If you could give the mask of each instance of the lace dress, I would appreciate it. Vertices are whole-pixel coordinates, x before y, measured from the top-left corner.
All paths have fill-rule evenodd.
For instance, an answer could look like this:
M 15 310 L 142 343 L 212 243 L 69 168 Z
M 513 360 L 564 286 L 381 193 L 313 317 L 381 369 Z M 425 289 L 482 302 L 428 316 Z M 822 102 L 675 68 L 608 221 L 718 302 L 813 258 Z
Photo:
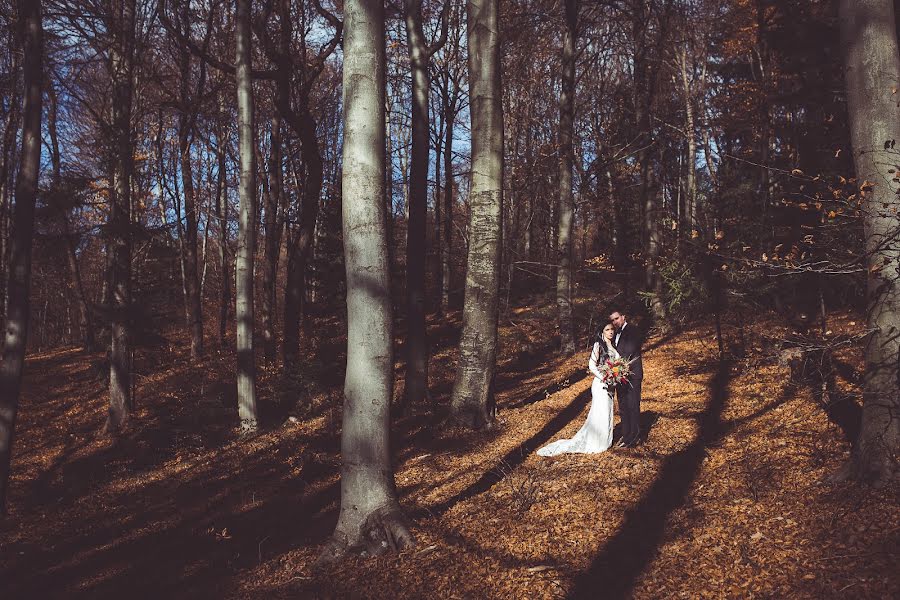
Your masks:
M 537 454 L 541 456 L 553 456 L 565 453 L 598 453 L 606 451 L 612 445 L 613 431 L 613 399 L 610 391 L 602 380 L 598 365 L 600 357 L 600 343 L 596 342 L 593 347 L 589 361 L 589 370 L 594 376 L 591 388 L 592 396 L 592 403 L 586 421 L 573 438 L 557 440 L 538 450 Z M 612 348 L 610 357 L 618 357 L 617 353 Z

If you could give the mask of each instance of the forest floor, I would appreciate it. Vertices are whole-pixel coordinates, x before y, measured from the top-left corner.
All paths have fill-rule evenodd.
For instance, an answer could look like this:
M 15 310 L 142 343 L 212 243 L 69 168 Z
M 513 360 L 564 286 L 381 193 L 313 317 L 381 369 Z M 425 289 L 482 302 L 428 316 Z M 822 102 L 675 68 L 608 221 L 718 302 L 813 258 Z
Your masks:
M 285 385 L 274 369 L 260 369 L 260 395 L 268 409 L 265 429 L 251 440 L 236 436 L 233 354 L 212 349 L 200 364 L 190 364 L 184 343 L 139 352 L 136 362 L 138 407 L 132 430 L 115 440 L 98 435 L 105 416 L 106 389 L 91 364 L 102 357 L 70 349 L 29 356 L 14 459 L 10 516 L 0 524 L 0 586 L 2 598 L 559 598 L 900 598 L 900 499 L 897 486 L 880 489 L 826 482 L 848 456 L 850 447 L 843 428 L 830 421 L 816 397 L 817 384 L 791 384 L 787 367 L 778 365 L 774 339 L 784 334 L 765 314 L 745 326 L 743 351 L 719 363 L 712 325 L 702 322 L 670 337 L 652 337 L 645 346 L 642 418 L 648 441 L 639 448 L 544 459 L 534 451 L 549 441 L 574 434 L 586 416 L 590 395 L 586 350 L 567 360 L 553 352 L 553 306 L 514 308 L 503 322 L 497 389 L 499 428 L 476 435 L 440 424 L 452 381 L 460 315 L 431 324 L 431 377 L 437 409 L 420 406 L 394 426 L 397 488 L 418 543 L 411 551 L 374 558 L 352 558 L 316 573 L 310 567 L 335 524 L 338 506 L 340 396 L 344 339 L 323 340 L 315 349 L 316 384 Z M 859 382 L 860 349 L 848 347 L 837 360 L 838 388 L 852 393 Z M 855 331 L 852 315 L 838 315 L 830 323 L 834 335 Z M 730 350 L 739 344 L 730 324 Z

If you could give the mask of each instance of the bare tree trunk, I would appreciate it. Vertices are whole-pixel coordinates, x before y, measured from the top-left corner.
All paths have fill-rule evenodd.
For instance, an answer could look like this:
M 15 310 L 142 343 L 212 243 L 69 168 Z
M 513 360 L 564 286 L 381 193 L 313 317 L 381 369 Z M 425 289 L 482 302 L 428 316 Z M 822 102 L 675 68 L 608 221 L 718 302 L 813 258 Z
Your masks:
M 251 73 L 251 0 L 236 0 L 236 73 L 240 159 L 240 177 L 239 190 L 240 204 L 238 248 L 236 261 L 237 381 L 238 412 L 242 432 L 256 431 L 258 421 L 254 345 L 253 334 L 255 321 L 253 292 L 254 260 L 256 241 L 256 174 L 254 132 L 254 114 Z
M 691 82 L 688 71 L 686 47 L 679 50 L 680 68 L 685 104 L 685 134 L 688 147 L 687 159 L 686 194 L 686 212 L 691 232 L 697 228 L 697 188 L 696 167 L 697 147 L 693 97 Z
M 454 421 L 473 428 L 483 428 L 493 423 L 495 413 L 494 380 L 496 364 L 503 193 L 503 125 L 500 71 L 500 44 L 498 22 L 499 0 L 469 0 L 467 6 L 468 20 L 467 24 L 472 133 L 472 171 L 467 268 L 460 355 L 451 401 L 451 410 Z
M 384 95 L 385 80 L 384 9 L 381 0 L 348 0 L 345 4 L 344 66 L 343 81 L 344 131 L 342 205 L 347 287 L 348 337 L 342 436 L 341 509 L 335 532 L 319 561 L 334 560 L 353 550 L 362 549 L 371 554 L 379 554 L 390 549 L 403 549 L 414 543 L 398 503 L 389 451 L 389 411 L 393 385 L 393 326 L 384 203 L 385 151 Z
M 422 0 L 405 0 L 405 15 L 412 84 L 411 153 L 408 202 L 407 245 L 407 310 L 406 373 L 404 391 L 404 403 L 407 408 L 426 399 L 428 395 L 428 351 L 425 297 L 427 178 L 429 161 L 429 107 L 430 85 L 428 67 L 430 51 L 425 39 L 422 23 Z
M 304 103 L 298 112 L 294 113 L 296 118 L 292 122 L 292 127 L 301 139 L 301 156 L 306 169 L 306 175 L 302 195 L 299 226 L 290 241 L 285 289 L 283 351 L 284 372 L 289 372 L 298 366 L 300 345 L 300 329 L 304 306 L 306 270 L 309 254 L 313 243 L 323 181 L 323 164 L 316 134 L 316 122 Z
M 272 363 L 276 358 L 276 344 L 274 326 L 274 317 L 276 309 L 276 295 L 277 273 L 283 227 L 280 211 L 283 193 L 283 171 L 281 145 L 281 118 L 277 111 L 271 120 L 269 175 L 268 186 L 269 192 L 265 197 L 265 254 L 263 278 L 263 294 L 262 315 L 264 354 L 267 362 Z
M 563 354 L 572 355 L 575 351 L 575 341 L 572 302 L 573 270 L 573 223 L 574 219 L 573 178 L 573 164 L 574 158 L 573 147 L 575 96 L 575 52 L 579 5 L 578 0 L 565 0 L 564 4 L 566 29 L 563 36 L 562 59 L 562 89 L 560 97 L 559 142 L 559 191 L 556 295 L 560 336 L 560 348 Z
M 892 90 L 900 79 L 900 66 L 894 8 L 891 0 L 840 0 L 840 18 L 851 134 L 856 175 L 863 189 L 861 195 L 865 198 L 864 225 L 868 272 L 867 290 L 868 306 L 867 326 L 871 332 L 866 345 L 862 421 L 860 433 L 849 472 L 859 478 L 886 483 L 897 469 L 897 460 L 900 449 L 900 390 L 898 386 L 898 332 L 900 328 L 900 243 L 897 238 L 900 221 L 897 215 L 898 189 L 893 172 L 898 158 L 892 140 L 900 139 L 900 123 L 897 118 L 896 97 Z
M 7 270 L 9 263 L 9 229 L 12 189 L 12 174 L 16 160 L 15 145 L 20 125 L 20 113 L 21 99 L 18 78 L 14 76 L 11 87 L 9 102 L 10 109 L 5 123 L 0 168 L 0 316 L 6 316 L 6 297 Z M 18 70 L 18 53 L 13 52 L 11 69 L 12 73 Z
M 442 216 L 443 220 L 443 237 L 441 249 L 442 276 L 441 287 L 441 301 L 442 311 L 450 308 L 450 294 L 452 286 L 452 267 L 451 263 L 453 232 L 453 208 L 454 188 L 453 165 L 453 131 L 455 123 L 455 115 L 452 108 L 447 114 L 444 149 L 444 174 L 445 178 Z
M 215 209 L 219 227 L 219 254 L 221 283 L 219 313 L 218 334 L 220 346 L 224 347 L 226 337 L 228 316 L 231 302 L 230 298 L 231 278 L 229 266 L 228 248 L 228 209 L 226 175 L 226 150 L 227 140 L 224 126 L 218 125 L 217 130 L 217 176 L 215 198 Z
M 184 199 L 183 263 L 184 273 L 186 312 L 191 339 L 191 359 L 196 360 L 203 355 L 203 339 L 202 306 L 200 293 L 198 259 L 198 222 L 197 203 L 193 178 L 193 167 L 191 157 L 191 151 L 194 123 L 192 111 L 196 110 L 190 96 L 191 55 L 187 48 L 182 48 L 179 55 L 180 78 L 180 90 L 178 124 L 179 157 Z M 187 2 L 183 4 L 182 15 L 183 27 L 189 29 L 189 11 Z M 176 215 L 179 220 L 182 216 Z
M 667 312 L 662 299 L 662 280 L 658 272 L 658 261 L 660 256 L 662 239 L 659 224 L 659 182 L 654 168 L 651 149 L 652 135 L 652 112 L 656 83 L 656 69 L 651 63 L 654 59 L 654 47 L 658 56 L 665 33 L 665 15 L 659 15 L 660 26 L 653 44 L 649 38 L 651 11 L 649 6 L 641 10 L 634 10 L 632 18 L 632 33 L 636 47 L 634 61 L 634 96 L 635 121 L 643 148 L 638 153 L 641 174 L 640 199 L 643 210 L 644 228 L 644 245 L 646 265 L 645 274 L 645 285 L 650 295 L 650 311 L 656 321 L 661 324 L 667 320 Z M 666 7 L 671 7 L 671 0 L 667 0 Z
M 10 241 L 10 258 L 7 287 L 9 298 L 0 371 L 0 514 L 5 514 L 15 425 L 25 359 L 30 309 L 31 254 L 35 208 L 40 168 L 41 143 L 43 34 L 41 16 L 41 4 L 39 0 L 18 0 L 18 15 L 23 55 L 24 99 L 22 145 L 20 168 L 17 180 L 13 230 Z
M 113 83 L 113 134 L 115 138 L 115 147 L 110 208 L 110 292 L 111 340 L 109 356 L 110 366 L 109 388 L 110 401 L 108 418 L 104 429 L 111 433 L 125 428 L 133 410 L 133 400 L 131 392 L 131 255 L 132 251 L 131 230 L 131 180 L 133 160 L 131 121 L 135 16 L 135 0 L 119 0 L 119 9 L 113 11 L 115 39 L 110 51 L 110 61 Z

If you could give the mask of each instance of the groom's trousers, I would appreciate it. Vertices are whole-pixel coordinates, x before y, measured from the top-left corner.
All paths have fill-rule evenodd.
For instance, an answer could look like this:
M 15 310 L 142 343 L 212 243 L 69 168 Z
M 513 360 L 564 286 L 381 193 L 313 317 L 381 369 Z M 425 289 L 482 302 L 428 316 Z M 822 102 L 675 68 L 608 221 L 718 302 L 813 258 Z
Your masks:
M 640 411 L 641 389 L 642 380 L 638 379 L 628 384 L 619 387 L 618 390 L 620 417 L 622 426 L 622 441 L 626 444 L 634 444 L 638 442 L 640 438 Z

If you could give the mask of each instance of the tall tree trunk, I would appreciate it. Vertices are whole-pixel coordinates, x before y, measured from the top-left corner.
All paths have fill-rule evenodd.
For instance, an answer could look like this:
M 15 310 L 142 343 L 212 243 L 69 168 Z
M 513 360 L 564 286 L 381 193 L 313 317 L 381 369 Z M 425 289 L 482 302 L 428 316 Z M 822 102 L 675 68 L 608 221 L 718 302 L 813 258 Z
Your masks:
M 305 101 L 298 111 L 292 113 L 291 126 L 301 139 L 301 157 L 306 169 L 306 176 L 303 187 L 300 211 L 300 223 L 290 241 L 285 288 L 283 350 L 284 372 L 289 373 L 299 365 L 300 337 L 300 329 L 304 306 L 306 269 L 315 234 L 315 229 L 323 181 L 323 164 L 316 132 L 316 121 L 307 108 Z
M 686 213 L 689 223 L 690 232 L 698 228 L 697 217 L 697 186 L 696 169 L 697 147 L 693 97 L 690 75 L 688 71 L 687 48 L 681 48 L 679 52 L 680 68 L 685 104 L 685 135 L 688 147 L 687 154 L 686 199 Z
M 41 16 L 41 4 L 39 0 L 18 0 L 18 15 L 23 56 L 24 102 L 21 162 L 17 179 L 13 230 L 10 241 L 10 259 L 7 284 L 8 298 L 4 344 L 0 366 L 0 514 L 5 514 L 15 425 L 24 366 L 30 311 L 31 253 L 41 150 L 42 82 L 43 34 Z
M 441 305 L 443 311 L 449 309 L 452 284 L 452 267 L 451 260 L 453 233 L 453 209 L 454 187 L 453 164 L 453 131 L 455 123 L 454 107 L 450 107 L 447 114 L 444 149 L 444 175 L 445 179 L 444 188 L 442 217 L 443 221 L 443 238 L 441 248 L 442 278 L 441 283 Z
M 105 431 L 114 432 L 125 428 L 133 410 L 131 382 L 131 258 L 132 250 L 131 201 L 131 177 L 133 169 L 133 150 L 131 124 L 131 112 L 133 92 L 133 67 L 135 16 L 135 0 L 119 0 L 114 24 L 115 40 L 109 52 L 113 83 L 113 132 L 115 144 L 110 210 L 110 292 L 111 340 L 109 356 L 110 368 L 109 386 L 110 402 Z
M 242 432 L 256 431 L 258 421 L 254 343 L 253 339 L 254 323 L 254 299 L 253 295 L 254 261 L 256 242 L 256 170 L 254 132 L 254 115 L 251 73 L 251 0 L 236 0 L 236 75 L 238 110 L 240 168 L 239 196 L 240 204 L 238 249 L 236 258 L 237 386 L 238 411 Z
M 433 196 L 433 240 L 431 257 L 432 261 L 431 269 L 435 287 L 432 302 L 433 309 L 439 316 L 443 316 L 443 307 L 440 299 L 443 276 L 441 257 L 442 223 L 442 179 L 445 113 L 443 109 L 438 113 L 438 123 L 436 128 L 435 153 L 435 182 Z
M 218 125 L 216 134 L 217 172 L 215 199 L 215 208 L 219 229 L 219 254 L 221 283 L 218 328 L 218 335 L 220 346 L 224 347 L 226 338 L 228 317 L 231 301 L 231 276 L 229 267 L 228 246 L 228 207 L 226 177 L 226 148 L 227 144 L 225 127 Z
M 896 161 L 893 140 L 900 139 L 900 122 L 897 118 L 896 96 L 892 92 L 900 78 L 900 66 L 894 8 L 891 0 L 840 0 L 840 19 L 851 134 L 857 180 L 863 182 L 865 246 L 868 266 L 867 289 L 868 310 L 867 325 L 871 333 L 866 344 L 862 421 L 859 439 L 854 449 L 851 473 L 859 478 L 887 482 L 897 467 L 897 457 L 900 450 L 900 400 L 897 333 L 900 329 L 900 243 L 897 238 L 900 221 L 897 216 L 898 192 L 893 172 Z
M 283 372 L 288 374 L 296 370 L 299 364 L 300 340 L 300 331 L 306 295 L 305 283 L 308 258 L 313 246 L 324 172 L 317 132 L 317 123 L 309 109 L 309 87 L 314 79 L 306 79 L 300 94 L 299 107 L 295 110 L 291 102 L 291 90 L 293 67 L 290 57 L 293 34 L 289 0 L 280 0 L 276 5 L 281 23 L 280 40 L 280 76 L 276 82 L 276 103 L 278 111 L 301 141 L 301 157 L 306 173 L 302 189 L 300 212 L 300 224 L 289 237 L 287 252 L 287 269 L 285 286 L 283 334 Z M 340 25 L 332 19 L 332 23 L 336 28 L 336 36 L 340 36 Z
M 0 316 L 6 316 L 6 290 L 9 249 L 9 227 L 13 179 L 12 174 L 16 160 L 15 146 L 20 125 L 21 91 L 18 84 L 18 77 L 13 77 L 10 93 L 9 104 L 10 108 L 5 122 L 2 146 L 2 155 L 0 155 Z M 14 74 L 18 69 L 18 52 L 12 52 L 12 63 L 10 71 Z
M 191 339 L 191 360 L 198 360 L 203 355 L 203 338 L 202 307 L 199 282 L 198 253 L 198 216 L 191 155 L 194 121 L 191 112 L 195 109 L 190 95 L 191 55 L 187 48 L 181 48 L 179 57 L 180 77 L 180 90 L 178 124 L 179 155 L 183 194 L 184 222 L 183 260 L 186 313 Z M 182 19 L 184 28 L 189 28 L 188 15 L 188 2 L 183 5 Z M 180 221 L 182 215 L 175 215 Z
M 657 269 L 661 250 L 661 231 L 659 225 L 659 183 L 652 162 L 651 142 L 652 138 L 652 112 L 656 83 L 656 70 L 652 65 L 651 43 L 648 37 L 651 16 L 649 8 L 633 12 L 632 31 L 636 47 L 634 61 L 634 94 L 635 120 L 642 149 L 637 154 L 641 175 L 639 199 L 643 210 L 645 274 L 645 285 L 650 295 L 650 311 L 656 321 L 661 324 L 667 320 L 667 312 L 662 299 L 662 281 Z M 663 39 L 665 28 L 661 22 L 655 43 L 657 56 Z M 666 18 L 661 14 L 660 22 Z M 671 0 L 665 4 L 671 6 Z
M 422 0 L 405 0 L 405 15 L 412 84 L 411 151 L 408 203 L 407 244 L 407 310 L 406 373 L 404 391 L 404 403 L 407 408 L 426 399 L 428 395 L 428 353 L 425 298 L 425 263 L 427 184 L 429 157 L 429 106 L 430 86 L 428 70 L 428 48 L 425 41 L 422 23 Z
M 500 45 L 498 21 L 499 0 L 469 0 L 467 7 L 467 32 L 472 133 L 472 165 L 468 256 L 459 362 L 452 394 L 451 411 L 455 422 L 474 428 L 482 428 L 493 424 L 495 411 L 494 382 L 496 363 L 503 193 L 503 125 L 500 71 Z
M 283 227 L 283 221 L 280 214 L 283 191 L 283 171 L 281 145 L 281 115 L 276 111 L 271 120 L 269 171 L 268 185 L 269 193 L 265 195 L 265 254 L 263 278 L 263 294 L 262 315 L 264 354 L 267 362 L 274 362 L 276 358 L 276 343 L 274 327 L 274 317 L 276 309 L 276 293 L 277 273 Z
M 348 0 L 345 5 L 343 96 L 344 130 L 342 208 L 347 287 L 348 337 L 342 436 L 341 507 L 336 529 L 320 560 L 333 560 L 352 550 L 363 549 L 372 554 L 382 553 L 390 547 L 401 549 L 414 544 L 397 500 L 389 449 L 389 411 L 393 385 L 393 326 L 384 203 L 385 151 L 384 95 L 385 80 L 384 9 L 381 0 Z
M 575 344 L 572 299 L 573 275 L 573 223 L 574 219 L 573 178 L 573 163 L 574 159 L 573 146 L 575 98 L 575 53 L 579 0 L 565 0 L 564 4 L 566 28 L 563 36 L 562 59 L 562 88 L 560 98 L 559 143 L 559 191 L 556 295 L 560 336 L 560 348 L 563 354 L 572 355 L 575 351 Z

